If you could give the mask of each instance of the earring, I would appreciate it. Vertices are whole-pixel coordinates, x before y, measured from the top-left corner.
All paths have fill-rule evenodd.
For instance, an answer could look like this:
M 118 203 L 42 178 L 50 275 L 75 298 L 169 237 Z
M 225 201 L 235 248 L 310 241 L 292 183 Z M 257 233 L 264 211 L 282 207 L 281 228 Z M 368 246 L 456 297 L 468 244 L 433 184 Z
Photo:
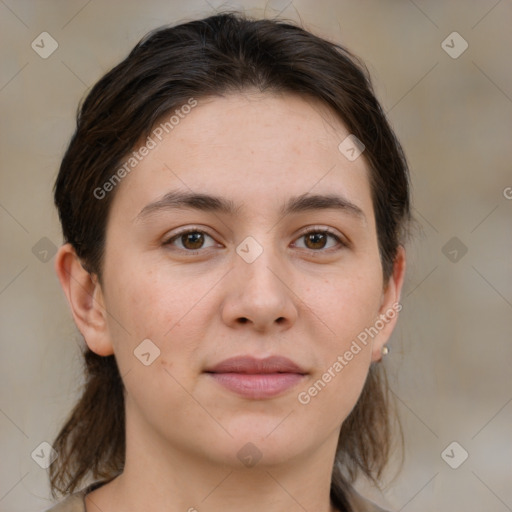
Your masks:
M 382 356 L 384 356 L 388 355 L 390 351 L 388 346 L 387 345 L 383 345 L 383 348 L 382 346 L 381 352 Z

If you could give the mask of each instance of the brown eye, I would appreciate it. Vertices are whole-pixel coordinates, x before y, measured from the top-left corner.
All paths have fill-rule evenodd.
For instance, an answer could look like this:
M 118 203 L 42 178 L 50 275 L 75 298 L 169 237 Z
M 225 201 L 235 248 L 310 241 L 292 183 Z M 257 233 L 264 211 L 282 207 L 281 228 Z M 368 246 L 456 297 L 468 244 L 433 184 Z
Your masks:
M 204 243 L 204 237 L 203 233 L 197 232 L 190 232 L 185 234 L 181 235 L 181 241 L 184 247 L 188 249 L 195 250 L 200 248 Z
M 305 245 L 310 249 L 321 249 L 325 247 L 327 241 L 327 237 L 325 233 L 310 233 L 304 236 L 305 241 L 306 241 Z
M 175 246 L 183 251 L 187 251 L 189 252 L 214 246 L 213 238 L 205 232 L 197 230 L 190 230 L 178 234 L 169 239 L 164 245 L 169 246 Z M 213 242 L 206 246 L 205 244 L 207 237 Z
M 303 246 L 297 245 L 298 247 L 307 249 L 318 252 L 325 252 L 329 249 L 336 249 L 336 244 L 339 250 L 341 248 L 346 247 L 346 244 L 335 234 L 327 230 L 312 230 L 300 236 L 298 240 L 303 240 L 304 242 Z M 329 242 L 329 239 L 334 240 L 335 243 Z M 326 249 L 326 251 L 321 250 Z

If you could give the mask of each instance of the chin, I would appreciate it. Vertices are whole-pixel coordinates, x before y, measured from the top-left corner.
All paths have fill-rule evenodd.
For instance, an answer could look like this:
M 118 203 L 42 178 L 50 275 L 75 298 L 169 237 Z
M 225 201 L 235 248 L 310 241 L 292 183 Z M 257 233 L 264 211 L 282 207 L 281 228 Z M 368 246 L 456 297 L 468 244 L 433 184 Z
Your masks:
M 217 455 L 225 463 L 238 469 L 242 466 L 253 467 L 273 466 L 285 463 L 298 456 L 307 446 L 305 437 L 291 421 L 288 425 L 280 424 L 286 415 L 279 418 L 266 419 L 258 422 L 254 419 L 239 420 L 228 429 L 233 438 L 224 437 L 224 442 L 212 442 L 209 448 L 215 445 L 218 450 Z

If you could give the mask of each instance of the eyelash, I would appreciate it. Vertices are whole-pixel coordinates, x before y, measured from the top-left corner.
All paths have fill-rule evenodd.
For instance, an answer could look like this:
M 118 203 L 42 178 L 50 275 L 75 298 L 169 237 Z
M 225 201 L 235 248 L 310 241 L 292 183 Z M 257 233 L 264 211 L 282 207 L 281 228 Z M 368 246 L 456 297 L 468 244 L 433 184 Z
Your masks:
M 313 228 L 301 234 L 297 239 L 297 240 L 311 234 L 326 234 L 336 240 L 340 247 L 336 248 L 322 249 L 315 250 L 313 249 L 304 249 L 312 253 L 331 253 L 349 247 L 348 243 L 344 242 L 336 233 L 327 228 Z M 200 229 L 189 228 L 175 234 L 163 243 L 164 246 L 170 246 L 174 241 L 179 239 L 184 235 L 191 233 L 201 233 L 213 239 L 214 238 L 205 231 Z M 184 252 L 188 255 L 198 255 L 206 249 L 193 250 L 177 248 L 178 251 Z

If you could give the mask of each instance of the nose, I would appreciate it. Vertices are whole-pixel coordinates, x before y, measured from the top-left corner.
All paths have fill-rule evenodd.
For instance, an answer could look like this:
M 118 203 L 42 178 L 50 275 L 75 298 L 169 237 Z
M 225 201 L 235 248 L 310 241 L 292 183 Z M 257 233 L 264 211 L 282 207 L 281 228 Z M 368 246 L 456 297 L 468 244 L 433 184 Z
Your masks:
M 222 306 L 222 318 L 225 324 L 233 328 L 249 328 L 259 332 L 283 331 L 289 329 L 296 321 L 298 314 L 297 303 L 299 299 L 288 282 L 290 273 L 286 271 L 285 266 L 278 255 L 265 248 L 258 258 L 251 263 L 247 262 L 236 253 L 234 267 L 230 274 L 229 284 Z

